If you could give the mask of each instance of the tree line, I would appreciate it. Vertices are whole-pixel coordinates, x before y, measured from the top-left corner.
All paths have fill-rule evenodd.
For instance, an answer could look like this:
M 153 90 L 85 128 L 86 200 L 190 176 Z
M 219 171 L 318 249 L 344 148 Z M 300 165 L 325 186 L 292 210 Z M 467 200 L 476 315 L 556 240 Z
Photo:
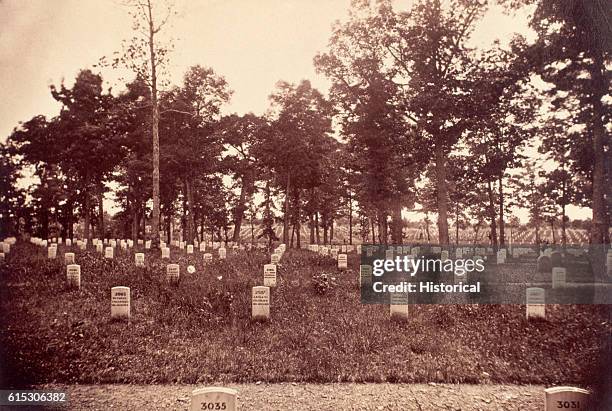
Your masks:
M 420 0 L 406 10 L 396 11 L 389 0 L 352 2 L 348 20 L 333 25 L 328 49 L 313 57 L 316 69 L 332 81 L 328 97 L 314 88 L 308 80 L 295 84 L 280 81 L 270 95 L 270 108 L 264 115 L 223 114 L 223 105 L 231 99 L 232 89 L 222 75 L 199 64 L 186 70 L 181 84 L 159 88 L 157 77 L 169 56 L 153 37 L 164 27 L 165 18 L 156 27 L 151 11 L 155 4 L 148 0 L 133 16 L 144 25 L 145 40 L 133 42 L 110 65 L 124 64 L 134 69 L 137 77 L 118 92 L 104 89 L 102 76 L 86 68 L 78 73 L 73 86 L 51 86 L 51 95 L 62 107 L 59 115 L 49 119 L 40 115 L 19 124 L 0 148 L 2 227 L 4 234 L 21 230 L 47 237 L 53 224 L 60 226 L 60 235 L 71 237 L 74 223 L 82 221 L 85 237 L 108 237 L 102 198 L 111 188 L 121 211 L 115 218 L 127 238 L 144 238 L 147 222 L 153 227 L 153 240 L 159 230 L 168 237 L 175 217 L 180 217 L 185 241 L 210 237 L 239 241 L 241 228 L 249 221 L 262 226 L 260 236 L 271 242 L 277 240 L 273 225 L 282 223 L 282 242 L 300 247 L 302 225 L 308 226 L 311 244 L 332 242 L 335 221 L 347 219 L 350 242 L 355 233 L 368 242 L 402 243 L 402 209 L 436 215 L 439 243 L 458 241 L 460 228 L 486 226 L 493 246 L 507 243 L 507 225 L 517 223 L 507 210 L 514 206 L 527 207 L 537 235 L 542 224 L 560 225 L 566 243 L 567 205 L 591 207 L 590 239 L 593 244 L 608 243 L 612 193 L 610 157 L 610 13 L 605 1 L 553 0 L 499 0 L 510 13 L 527 6 L 533 8 L 530 25 L 536 34 L 535 42 L 516 35 L 508 45 L 493 44 L 488 50 L 470 47 L 470 37 L 489 6 L 485 0 Z M 37 183 L 24 190 L 17 186 L 20 173 L 34 175 Z M 538 151 L 539 161 L 524 154 Z

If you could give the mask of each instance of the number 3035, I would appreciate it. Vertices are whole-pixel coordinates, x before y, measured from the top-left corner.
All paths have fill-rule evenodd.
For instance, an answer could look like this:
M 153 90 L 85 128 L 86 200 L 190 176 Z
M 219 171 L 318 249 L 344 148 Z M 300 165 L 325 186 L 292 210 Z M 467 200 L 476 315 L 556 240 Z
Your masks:
M 209 410 L 225 410 L 226 408 L 226 404 L 225 402 L 221 403 L 217 402 L 212 402 L 208 403 L 202 403 L 201 405 L 201 409 L 202 411 Z
M 557 408 L 572 408 L 577 409 L 575 408 L 580 408 L 580 402 L 578 401 L 557 401 Z

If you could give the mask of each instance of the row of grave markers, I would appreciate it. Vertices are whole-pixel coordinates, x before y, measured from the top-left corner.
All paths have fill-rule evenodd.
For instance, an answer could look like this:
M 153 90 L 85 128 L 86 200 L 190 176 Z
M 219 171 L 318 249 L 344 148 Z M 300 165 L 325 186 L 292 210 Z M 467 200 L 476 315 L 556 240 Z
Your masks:
M 193 390 L 191 396 L 190 411 L 216 410 L 233 411 L 238 410 L 238 391 L 234 389 L 222 387 L 207 387 Z M 548 388 L 544 390 L 545 411 L 550 411 L 562 409 L 570 409 L 580 411 L 591 409 L 590 398 L 590 391 L 575 387 L 561 386 Z
M 256 320 L 268 320 L 270 315 L 270 287 L 276 287 L 276 267 L 285 251 L 285 244 L 277 248 L 271 257 L 271 263 L 264 265 L 264 286 L 253 287 L 252 298 L 252 317 Z M 190 410 L 222 409 L 231 411 L 237 409 L 237 390 L 219 387 L 210 387 L 193 390 Z M 579 410 L 584 410 L 588 408 L 589 394 L 587 390 L 574 387 L 553 387 L 545 390 L 545 410 L 568 408 Z M 111 288 L 111 319 L 130 319 L 130 287 L 117 286 Z M 526 290 L 526 312 L 527 318 L 545 317 L 545 289 L 537 287 L 531 287 Z M 390 315 L 392 319 L 406 320 L 408 316 L 407 294 L 392 294 L 390 301 Z M 75 263 L 75 253 L 68 252 L 63 255 L 67 270 L 67 282 L 70 287 L 80 288 L 80 266 Z M 553 288 L 565 284 L 565 267 L 553 267 Z M 180 268 L 178 264 L 167 264 L 167 277 L 169 282 L 177 282 L 180 274 Z M 372 270 L 370 266 L 361 265 L 359 279 L 360 285 L 365 281 L 371 281 Z M 3 240 L 1 244 L 2 252 L 0 258 L 9 253 L 11 246 L 17 241 L 14 237 Z M 339 269 L 347 267 L 347 254 L 337 254 L 337 249 L 331 249 L 335 251 Z M 135 253 L 135 262 L 137 266 L 144 265 L 144 253 Z M 50 254 L 55 258 L 57 250 L 56 242 L 48 249 Z M 608 268 L 612 259 L 612 250 L 607 253 Z M 46 240 L 35 239 L 35 243 L 46 246 Z M 105 255 L 109 250 L 112 259 L 112 251 L 114 247 L 110 246 L 105 249 Z M 326 251 L 318 247 L 317 252 L 326 255 Z
M 263 268 L 263 286 L 254 286 L 252 289 L 251 302 L 252 320 L 257 321 L 267 321 L 270 317 L 270 304 L 271 296 L 270 289 L 277 286 L 277 266 L 279 263 L 286 250 L 286 244 L 280 244 L 271 255 L 269 264 L 265 264 Z

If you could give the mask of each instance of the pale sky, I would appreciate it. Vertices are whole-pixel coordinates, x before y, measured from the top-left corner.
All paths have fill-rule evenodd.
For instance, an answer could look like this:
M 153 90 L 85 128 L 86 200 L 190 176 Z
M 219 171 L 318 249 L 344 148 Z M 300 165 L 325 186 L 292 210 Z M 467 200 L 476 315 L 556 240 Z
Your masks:
M 251 111 L 261 115 L 268 106 L 268 97 L 279 79 L 294 82 L 309 78 L 315 86 L 326 92 L 329 84 L 326 78 L 315 73 L 312 60 L 316 53 L 326 50 L 333 21 L 346 19 L 350 0 L 180 0 L 175 3 L 179 15 L 173 19 L 172 35 L 175 39 L 175 51 L 171 57 L 171 81 L 177 85 L 189 66 L 199 64 L 212 67 L 217 73 L 225 76 L 234 92 L 231 103 L 223 111 L 242 114 Z M 131 37 L 131 20 L 120 0 L 2 0 L 0 4 L 0 89 L 3 95 L 0 110 L 0 138 L 4 140 L 19 121 L 25 121 L 38 114 L 56 115 L 60 109 L 49 93 L 49 84 L 60 84 L 63 78 L 70 85 L 80 69 L 91 68 L 100 58 L 121 50 L 121 40 Z M 486 46 L 496 38 L 507 40 L 514 31 L 526 32 L 526 19 L 503 15 L 498 9 L 493 9 L 481 23 L 473 39 L 475 45 Z M 117 78 L 131 74 L 107 68 L 95 69 L 117 90 L 123 87 Z M 409 3 L 399 0 L 398 5 Z
M 269 106 L 268 98 L 278 80 L 294 82 L 309 78 L 314 86 L 326 93 L 329 83 L 327 79 L 315 73 L 312 61 L 317 52 L 326 50 L 333 21 L 346 19 L 350 0 L 177 0 L 176 5 L 178 16 L 174 17 L 171 36 L 175 39 L 175 52 L 171 55 L 170 82 L 178 84 L 188 67 L 197 64 L 211 67 L 226 78 L 234 93 L 231 102 L 223 110 L 225 114 L 233 112 L 262 114 Z M 100 58 L 121 50 L 121 40 L 131 37 L 131 20 L 120 0 L 0 0 L 0 89 L 2 93 L 0 108 L 0 141 L 4 141 L 19 121 L 25 121 L 38 114 L 53 116 L 59 112 L 60 105 L 49 94 L 49 84 L 60 84 L 63 78 L 70 85 L 80 69 L 91 68 Z M 493 7 L 478 25 L 472 40 L 474 46 L 487 47 L 496 39 L 506 42 L 515 31 L 529 36 L 526 15 L 508 16 Z M 119 78 L 130 74 L 109 68 L 95 69 L 116 91 L 123 88 Z M 397 0 L 400 9 L 411 2 Z

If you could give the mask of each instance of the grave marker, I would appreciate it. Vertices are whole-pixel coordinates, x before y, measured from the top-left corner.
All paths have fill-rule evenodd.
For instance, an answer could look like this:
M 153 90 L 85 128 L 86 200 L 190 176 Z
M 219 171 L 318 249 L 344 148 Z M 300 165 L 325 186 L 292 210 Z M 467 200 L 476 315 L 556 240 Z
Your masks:
M 135 253 L 135 265 L 139 267 L 144 267 L 145 256 L 144 253 Z
M 73 253 L 65 253 L 64 260 L 65 264 L 74 264 L 75 262 L 75 254 Z
M 256 286 L 252 288 L 252 320 L 258 320 L 265 321 L 269 319 L 270 313 L 270 288 L 265 286 Z
M 166 277 L 167 281 L 171 284 L 177 284 L 179 283 L 180 273 L 180 268 L 179 264 L 168 264 L 167 267 L 166 273 Z
M 265 264 L 264 267 L 264 286 L 269 287 L 275 287 L 277 282 L 277 269 L 276 265 L 272 264 Z
M 497 253 L 497 264 L 504 264 L 506 259 L 506 255 L 505 250 L 499 250 Z
M 194 252 L 194 246 L 190 244 L 191 245 L 187 245 L 187 248 L 186 253 L 189 254 L 193 254 Z
M 553 267 L 552 270 L 552 287 L 553 289 L 560 288 L 564 287 L 566 284 L 566 269 L 563 267 Z
M 163 247 L 161 250 L 161 258 L 164 259 L 169 259 L 170 257 L 170 248 L 168 247 Z
M 100 253 L 101 255 L 104 251 L 104 249 L 103 244 L 99 243 L 97 244 L 96 245 L 96 252 Z
M 209 263 L 213 261 L 213 257 L 211 253 L 205 253 L 203 256 L 204 261 L 207 263 Z
M 206 250 L 206 246 L 205 242 L 203 242 L 199 244 L 199 248 L 200 252 L 204 252 Z
M 535 287 L 531 287 L 526 289 L 526 315 L 527 319 L 532 318 L 545 318 L 545 291 L 543 288 Z
M 66 239 L 66 245 L 67 247 L 71 247 L 72 246 L 72 242 L 71 239 Z
M 561 386 L 563 387 L 553 387 L 544 390 L 545 394 L 545 411 L 560 410 L 560 409 L 583 410 L 591 409 L 589 402 L 590 402 L 590 392 L 581 388 Z
M 408 293 L 390 293 L 390 316 L 391 320 L 400 321 L 408 321 Z
M 237 391 L 229 388 L 217 387 L 209 387 L 207 388 L 203 388 L 192 391 L 190 411 L 205 411 L 212 410 L 233 411 L 237 411 Z
M 111 287 L 111 319 L 130 319 L 130 288 L 122 286 Z
M 67 283 L 70 288 L 75 288 L 80 289 L 81 278 L 81 274 L 80 265 L 74 264 L 68 264 L 67 267 Z
M 371 285 L 372 281 L 372 266 L 368 265 L 360 265 L 360 275 L 359 280 L 360 288 L 363 287 Z
M 55 247 L 49 247 L 48 250 L 48 259 L 55 259 L 56 257 L 57 252 L 57 248 Z
M 218 249 L 219 259 L 226 259 L 226 249 L 224 248 L 220 248 Z
M 338 258 L 337 262 L 339 270 L 340 269 L 347 269 L 348 267 L 347 258 L 347 254 L 338 254 Z
M 280 255 L 275 253 L 271 255 L 271 264 L 278 264 L 280 260 Z
M 106 246 L 105 253 L 105 258 L 108 259 L 113 259 L 114 257 L 114 248 L 111 246 L 107 247 Z

